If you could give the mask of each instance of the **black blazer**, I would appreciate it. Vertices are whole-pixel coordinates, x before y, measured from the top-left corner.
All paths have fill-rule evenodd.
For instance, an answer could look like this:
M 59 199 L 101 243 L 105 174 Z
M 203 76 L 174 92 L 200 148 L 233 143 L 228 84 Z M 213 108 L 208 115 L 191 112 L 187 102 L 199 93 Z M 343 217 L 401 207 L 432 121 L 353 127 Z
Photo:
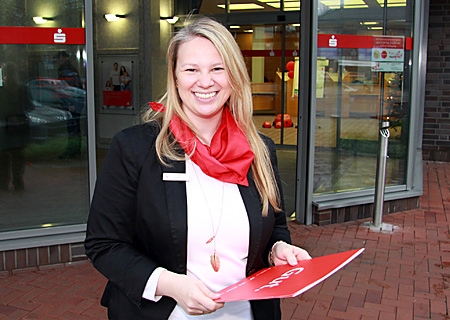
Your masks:
M 115 135 L 98 178 L 91 206 L 85 243 L 86 253 L 95 267 L 109 280 L 102 298 L 102 305 L 108 307 L 109 319 L 167 319 L 177 302 L 168 297 L 164 297 L 156 303 L 142 298 L 142 294 L 149 277 L 157 267 L 163 267 L 176 273 L 186 274 L 187 250 L 187 203 L 185 182 L 169 181 L 162 181 L 163 172 L 185 172 L 185 161 L 172 161 L 170 167 L 161 165 L 156 156 L 155 140 L 160 128 L 156 123 L 146 123 L 128 128 Z M 267 217 L 262 217 L 261 211 L 260 198 L 250 172 L 248 173 L 249 187 L 238 186 L 247 210 L 250 228 L 250 241 L 246 271 L 248 275 L 260 269 L 268 266 L 268 252 L 276 241 L 283 240 L 290 243 L 290 237 L 284 212 L 276 213 L 271 208 Z M 264 319 L 270 320 L 281 319 L 280 303 L 278 299 L 251 301 L 251 307 L 255 320 Z M 266 137 L 262 137 L 270 150 L 272 163 L 280 190 L 281 186 L 278 174 L 275 147 L 273 141 Z

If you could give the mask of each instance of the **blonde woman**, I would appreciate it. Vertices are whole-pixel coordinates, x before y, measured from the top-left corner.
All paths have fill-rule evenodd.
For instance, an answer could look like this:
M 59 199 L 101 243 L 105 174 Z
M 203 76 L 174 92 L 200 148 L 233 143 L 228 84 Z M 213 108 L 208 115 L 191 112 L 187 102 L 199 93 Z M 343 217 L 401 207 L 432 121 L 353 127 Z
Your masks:
M 102 300 L 110 319 L 281 319 L 280 302 L 275 299 L 219 303 L 215 301 L 219 296 L 216 292 L 269 265 L 292 264 L 310 257 L 306 250 L 290 245 L 290 236 L 286 223 L 274 143 L 258 133 L 252 121 L 252 100 L 249 79 L 242 55 L 235 41 L 227 29 L 217 22 L 207 18 L 201 18 L 186 26 L 170 40 L 167 57 L 168 63 L 167 91 L 162 101 L 166 111 L 157 114 L 151 109 L 143 118 L 145 122 L 116 134 L 98 179 L 89 218 L 85 250 L 96 268 L 109 279 Z

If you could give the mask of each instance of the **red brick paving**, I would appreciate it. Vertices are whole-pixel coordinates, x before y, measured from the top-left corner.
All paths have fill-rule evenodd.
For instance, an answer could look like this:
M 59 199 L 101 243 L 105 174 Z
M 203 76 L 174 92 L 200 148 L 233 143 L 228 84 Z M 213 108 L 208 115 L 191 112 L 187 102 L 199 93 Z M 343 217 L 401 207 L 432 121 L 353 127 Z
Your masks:
M 383 222 L 394 227 L 392 231 L 378 231 L 368 228 L 366 220 L 323 226 L 306 226 L 290 222 L 290 227 L 294 244 L 305 247 L 314 257 L 357 248 L 365 247 L 363 254 L 332 276 L 300 296 L 282 301 L 283 320 L 318 319 L 356 319 L 365 320 L 372 319 L 391 320 L 430 319 L 437 320 L 450 318 L 450 163 L 426 162 L 424 166 L 424 194 L 421 198 L 419 209 L 383 216 Z M 106 280 L 85 261 L 71 264 L 16 270 L 11 273 L 0 273 L 0 319 L 106 319 L 106 310 L 99 305 L 99 299 Z

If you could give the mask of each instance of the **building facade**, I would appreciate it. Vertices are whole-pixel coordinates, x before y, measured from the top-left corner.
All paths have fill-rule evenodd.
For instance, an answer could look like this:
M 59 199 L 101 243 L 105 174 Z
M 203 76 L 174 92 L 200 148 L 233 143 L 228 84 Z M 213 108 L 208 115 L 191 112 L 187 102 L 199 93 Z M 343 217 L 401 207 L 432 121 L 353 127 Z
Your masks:
M 0 195 L 0 271 L 85 259 L 83 242 L 90 201 L 97 175 L 113 135 L 120 130 L 138 122 L 140 113 L 163 95 L 166 82 L 165 49 L 170 36 L 196 15 L 208 15 L 220 21 L 229 28 L 242 50 L 252 82 L 255 125 L 277 143 L 280 171 L 283 181 L 288 219 L 294 219 L 301 223 L 320 225 L 372 217 L 374 211 L 377 175 L 380 171 L 379 155 L 382 124 L 388 123 L 388 159 L 386 163 L 383 212 L 388 213 L 417 207 L 422 190 L 422 159 L 447 161 L 449 148 L 447 56 L 446 34 L 448 2 L 397 0 L 351 1 L 318 0 L 311 3 L 296 1 L 227 1 L 83 0 L 7 0 L 0 19 L 0 61 L 1 65 L 0 104 L 7 105 L 9 111 L 0 112 L 0 144 L 2 189 Z M 10 83 L 23 93 L 15 97 Z

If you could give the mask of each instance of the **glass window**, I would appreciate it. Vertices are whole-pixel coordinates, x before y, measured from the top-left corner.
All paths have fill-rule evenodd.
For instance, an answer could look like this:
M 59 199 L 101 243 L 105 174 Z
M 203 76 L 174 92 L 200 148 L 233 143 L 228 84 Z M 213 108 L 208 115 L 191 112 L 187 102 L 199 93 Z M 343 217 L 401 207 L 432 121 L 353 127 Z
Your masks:
M 407 148 L 409 132 L 409 103 L 411 42 L 412 28 L 412 1 L 387 1 L 369 2 L 321 0 L 319 7 L 319 26 L 316 94 L 314 195 L 362 190 L 375 187 L 375 179 L 380 121 L 386 120 L 390 122 L 390 135 L 388 147 L 389 160 L 387 161 L 386 186 L 402 185 L 406 183 Z
M 0 10 L 2 17 L 0 36 L 1 77 L 0 84 L 0 174 L 0 231 L 7 231 L 84 223 L 87 217 L 89 204 L 87 152 L 87 138 L 84 33 L 83 22 L 84 0 L 64 1 L 24 0 L 22 1 L 9 1 L 12 5 L 3 5 Z M 8 42 L 6 35 L 8 31 L 15 33 L 15 43 Z M 25 34 L 20 33 L 13 27 L 27 27 Z M 75 37 L 81 37 L 82 41 L 72 41 Z M 27 34 L 34 34 L 32 40 Z
M 274 140 L 276 144 L 296 145 L 297 139 L 296 119 L 298 114 L 298 70 L 299 24 L 290 24 L 288 25 L 232 25 L 230 29 L 242 51 L 251 80 L 253 97 L 254 121 L 260 131 Z

